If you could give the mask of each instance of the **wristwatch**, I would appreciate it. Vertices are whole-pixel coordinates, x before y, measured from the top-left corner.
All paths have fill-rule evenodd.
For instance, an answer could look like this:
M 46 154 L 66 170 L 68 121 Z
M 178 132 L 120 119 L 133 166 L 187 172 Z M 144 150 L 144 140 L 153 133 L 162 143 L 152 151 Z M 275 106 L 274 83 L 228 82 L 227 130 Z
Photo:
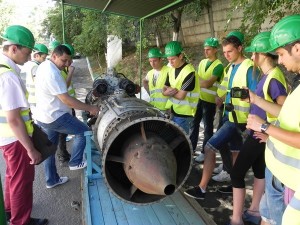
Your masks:
M 260 129 L 262 133 L 266 133 L 267 129 L 269 128 L 270 124 L 269 122 L 265 122 L 267 123 L 263 123 L 260 128 Z

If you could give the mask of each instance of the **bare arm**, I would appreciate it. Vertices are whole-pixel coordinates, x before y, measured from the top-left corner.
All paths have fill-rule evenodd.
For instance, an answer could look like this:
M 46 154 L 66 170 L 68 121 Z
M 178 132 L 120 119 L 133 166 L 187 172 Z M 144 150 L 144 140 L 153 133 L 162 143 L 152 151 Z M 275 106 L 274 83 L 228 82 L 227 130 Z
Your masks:
M 271 102 L 267 101 L 264 99 L 256 95 L 256 94 L 249 90 L 250 99 L 250 103 L 258 106 L 265 111 L 273 115 L 274 116 L 278 117 L 279 113 L 280 113 L 281 107 L 282 105 L 278 102 L 281 102 L 285 100 L 284 96 L 282 96 L 277 100 L 278 104 L 276 103 Z M 249 102 L 249 99 L 248 99 L 243 100 Z M 245 88 L 244 86 L 243 88 Z
M 179 90 L 175 89 L 177 88 L 173 88 L 166 86 L 164 86 L 163 91 L 163 95 L 167 96 L 171 96 L 179 100 L 183 100 L 186 96 L 188 92 L 187 91 Z
M 168 86 L 164 86 L 163 91 L 163 95 L 166 96 L 173 96 L 179 91 L 175 88 L 172 88 Z
M 211 75 L 211 78 L 207 80 L 204 80 L 200 79 L 200 88 L 208 88 L 212 87 L 215 82 L 217 81 L 218 77 L 213 75 L 212 77 Z
M 71 83 L 75 69 L 75 67 L 73 66 L 69 66 L 68 69 L 68 74 L 66 79 L 67 89 L 71 84 Z
M 143 81 L 143 86 L 149 95 L 150 95 L 149 88 L 149 81 L 144 78 Z
M 296 148 L 300 148 L 300 141 L 299 143 L 300 137 L 300 132 L 296 132 L 288 131 L 278 127 L 271 125 L 268 128 L 265 133 L 288 145 Z M 247 123 L 247 128 L 256 131 L 261 131 L 260 128 L 263 123 L 265 123 L 265 121 L 256 115 L 251 114 L 248 116 Z
M 72 97 L 66 93 L 62 94 L 57 95 L 57 97 L 65 104 L 69 107 L 72 108 L 76 108 L 74 109 L 89 111 L 91 115 L 97 115 L 99 111 L 99 108 L 97 106 L 91 105 L 86 104 L 80 101 L 75 98 Z
M 179 90 L 173 97 L 174 97 L 179 100 L 183 100 L 186 96 L 188 92 L 183 90 Z
M 20 108 L 17 108 L 17 109 L 6 111 L 6 118 L 8 123 L 14 134 L 19 141 L 24 147 L 27 151 L 27 153 L 31 160 L 30 164 L 37 164 L 42 160 L 41 155 L 35 148 L 26 130 L 25 124 L 20 114 Z

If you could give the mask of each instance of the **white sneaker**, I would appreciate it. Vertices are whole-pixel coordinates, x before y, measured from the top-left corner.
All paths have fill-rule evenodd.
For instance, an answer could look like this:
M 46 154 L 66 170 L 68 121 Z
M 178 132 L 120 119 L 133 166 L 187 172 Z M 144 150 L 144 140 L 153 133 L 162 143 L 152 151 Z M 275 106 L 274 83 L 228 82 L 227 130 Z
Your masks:
M 87 161 L 84 161 L 79 164 L 75 166 L 69 166 L 69 169 L 72 170 L 77 170 L 85 168 L 87 165 Z
M 214 168 L 213 173 L 215 174 L 219 174 L 223 169 L 223 164 L 221 163 L 218 167 Z
M 212 177 L 213 180 L 219 182 L 227 182 L 231 180 L 230 176 L 226 171 L 222 170 L 220 173 Z
M 205 154 L 201 153 L 195 158 L 196 163 L 197 162 L 200 163 L 204 162 Z
M 48 188 L 53 188 L 59 185 L 61 185 L 65 183 L 69 180 L 68 177 L 60 177 L 59 181 L 57 183 L 53 185 L 46 185 L 46 188 L 50 189 Z

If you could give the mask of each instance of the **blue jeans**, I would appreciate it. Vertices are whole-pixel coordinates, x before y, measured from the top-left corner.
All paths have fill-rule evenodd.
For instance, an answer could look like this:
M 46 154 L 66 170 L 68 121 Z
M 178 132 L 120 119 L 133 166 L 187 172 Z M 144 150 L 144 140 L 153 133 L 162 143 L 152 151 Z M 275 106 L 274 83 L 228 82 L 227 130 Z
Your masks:
M 265 174 L 265 192 L 261 200 L 260 205 L 260 210 L 259 210 L 263 220 L 268 222 L 269 224 L 274 225 L 280 225 L 282 222 L 282 217 L 285 210 L 286 206 L 284 202 L 284 185 L 275 177 L 273 175 L 270 170 L 266 167 Z
M 178 117 L 174 116 L 172 119 L 172 121 L 179 125 L 180 127 L 184 129 L 187 135 L 189 135 L 191 121 L 193 120 L 193 117 Z
M 69 162 L 69 166 L 75 166 L 81 163 L 83 159 L 83 154 L 86 144 L 86 140 L 84 134 L 85 131 L 89 131 L 90 129 L 89 127 L 75 117 L 68 113 L 66 113 L 50 124 L 47 124 L 37 121 L 38 125 L 42 127 L 47 134 L 49 139 L 53 144 L 57 145 L 58 141 L 59 133 L 70 134 L 75 135 L 72 148 L 70 161 Z M 47 185 L 51 185 L 56 184 L 59 180 L 59 176 L 57 172 L 55 161 L 55 155 L 52 155 L 45 160 L 43 164 L 44 164 L 46 180 Z
M 202 146 L 202 152 L 204 149 L 204 147 L 209 139 L 213 136 L 213 126 L 214 118 L 216 111 L 216 104 L 208 102 L 201 100 L 200 99 L 197 105 L 197 108 L 195 116 L 193 122 L 192 122 L 190 139 L 192 143 L 193 150 L 195 151 L 198 142 L 200 123 L 203 118 L 204 126 L 204 138 Z
M 228 116 L 224 115 L 222 121 L 222 126 L 217 131 L 208 141 L 206 145 L 211 149 L 216 152 L 217 152 L 223 149 L 228 149 L 227 145 L 229 144 L 229 147 L 232 152 L 237 152 L 241 149 L 243 142 L 242 138 L 237 126 L 241 127 L 242 130 L 246 129 L 245 128 L 245 124 L 240 124 L 236 125 L 236 124 L 231 122 L 228 120 Z

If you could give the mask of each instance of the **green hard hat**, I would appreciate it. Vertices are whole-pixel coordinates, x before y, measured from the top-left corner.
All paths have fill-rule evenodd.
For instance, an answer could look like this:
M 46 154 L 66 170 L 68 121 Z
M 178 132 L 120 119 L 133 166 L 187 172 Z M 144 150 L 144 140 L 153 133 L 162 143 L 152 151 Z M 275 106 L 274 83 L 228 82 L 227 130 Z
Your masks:
M 288 16 L 282 19 L 277 23 L 274 26 L 271 31 L 270 40 L 271 50 L 275 50 L 280 47 L 282 47 L 290 43 L 300 40 L 300 31 L 299 27 L 300 21 L 300 14 L 296 14 L 294 15 Z
M 167 44 L 165 47 L 165 57 L 169 57 L 178 55 L 179 54 L 183 51 L 183 49 L 180 43 L 181 42 L 176 41 L 172 41 L 168 43 Z
M 226 37 L 234 36 L 239 39 L 242 44 L 244 41 L 244 34 L 239 31 L 235 31 L 237 30 L 230 32 Z
M 34 45 L 34 51 L 36 52 L 40 52 L 48 55 L 48 47 L 47 49 L 46 45 L 38 43 Z
M 74 56 L 75 52 L 75 51 L 72 45 L 68 44 L 62 44 L 65 46 L 70 50 L 72 58 Z
M 52 40 L 49 44 L 49 50 L 53 51 L 59 44 L 60 46 L 60 42 L 59 42 L 55 40 L 53 42 Z
M 219 46 L 219 42 L 217 38 L 211 37 L 206 39 L 205 39 L 204 43 L 204 47 L 208 47 L 206 46 L 217 48 Z
M 155 48 L 151 48 L 148 53 L 148 58 L 159 58 L 163 57 L 163 55 L 161 51 L 159 50 L 161 49 Z
M 25 27 L 20 25 L 13 25 L 8 27 L 7 27 L 3 33 L 1 34 L 1 38 L 3 38 L 3 39 L 19 45 L 25 47 L 30 48 L 28 49 L 33 49 L 35 42 L 34 37 L 31 31 Z
M 246 47 L 245 50 L 247 52 L 267 53 L 270 52 L 270 44 L 269 40 L 271 32 L 267 31 L 269 32 L 262 32 L 255 36 L 252 41 L 250 46 Z

